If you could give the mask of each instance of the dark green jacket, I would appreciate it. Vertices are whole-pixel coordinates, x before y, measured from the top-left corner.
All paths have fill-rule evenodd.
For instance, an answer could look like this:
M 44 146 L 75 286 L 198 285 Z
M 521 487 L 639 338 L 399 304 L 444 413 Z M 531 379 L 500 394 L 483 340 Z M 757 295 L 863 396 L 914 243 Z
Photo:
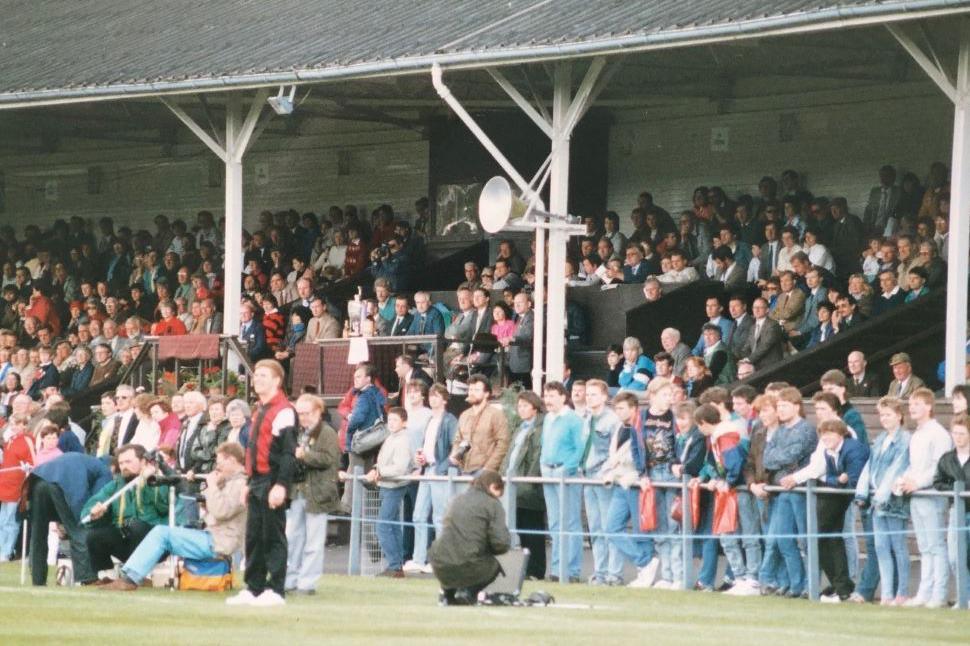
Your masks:
M 339 507 L 339 498 L 337 486 L 337 474 L 340 458 L 337 433 L 330 425 L 322 421 L 304 437 L 302 430 L 299 435 L 299 446 L 303 446 L 305 450 L 304 457 L 298 461 L 298 473 L 303 470 L 305 478 L 294 486 L 292 496 L 301 494 L 307 499 L 307 512 L 318 514 L 335 512 Z
M 93 523 L 96 525 L 122 527 L 126 520 L 136 519 L 151 525 L 165 525 L 168 521 L 169 486 L 156 487 L 141 485 L 131 489 L 112 503 L 109 512 Z M 128 483 L 120 476 L 115 478 L 96 493 L 86 502 L 82 510 L 81 517 L 86 516 L 96 504 L 106 500 Z
M 509 450 L 504 459 L 501 468 L 502 476 L 525 477 L 541 477 L 540 464 L 542 426 L 541 416 L 536 416 L 534 426 L 528 431 L 523 431 L 521 422 L 516 426 L 509 445 Z M 544 511 L 545 507 L 543 491 L 540 484 L 516 484 L 516 491 L 517 507 L 537 511 Z M 514 465 L 510 464 L 513 448 L 518 440 L 518 435 L 524 432 L 530 433 L 525 439 Z
M 443 530 L 429 550 L 429 560 L 439 581 L 443 588 L 464 588 L 483 584 L 491 581 L 500 569 L 495 555 L 502 554 L 510 550 L 511 538 L 506 523 L 504 511 L 499 501 L 480 489 L 473 487 L 452 501 L 443 523 Z

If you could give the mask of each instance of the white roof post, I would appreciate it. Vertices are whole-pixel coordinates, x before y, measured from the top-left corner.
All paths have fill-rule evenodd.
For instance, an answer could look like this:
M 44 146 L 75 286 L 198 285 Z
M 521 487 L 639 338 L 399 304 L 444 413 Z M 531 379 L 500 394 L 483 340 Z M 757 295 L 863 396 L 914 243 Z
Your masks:
M 225 138 L 227 154 L 225 165 L 225 211 L 224 300 L 223 309 L 224 315 L 223 334 L 238 334 L 240 326 L 241 278 L 243 266 L 242 238 L 243 216 L 243 185 L 242 160 L 244 149 L 240 149 L 242 122 L 240 97 L 236 92 L 227 96 Z

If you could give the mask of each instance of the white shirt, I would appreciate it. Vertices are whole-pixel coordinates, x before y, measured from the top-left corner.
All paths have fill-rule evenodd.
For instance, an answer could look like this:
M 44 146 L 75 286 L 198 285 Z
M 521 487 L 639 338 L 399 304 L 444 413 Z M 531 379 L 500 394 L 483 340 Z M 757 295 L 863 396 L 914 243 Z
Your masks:
M 916 430 L 911 436 L 909 448 L 909 466 L 902 477 L 912 479 L 919 490 L 931 487 L 938 463 L 943 454 L 952 449 L 952 440 L 946 430 L 934 419 L 929 419 L 918 426 Z

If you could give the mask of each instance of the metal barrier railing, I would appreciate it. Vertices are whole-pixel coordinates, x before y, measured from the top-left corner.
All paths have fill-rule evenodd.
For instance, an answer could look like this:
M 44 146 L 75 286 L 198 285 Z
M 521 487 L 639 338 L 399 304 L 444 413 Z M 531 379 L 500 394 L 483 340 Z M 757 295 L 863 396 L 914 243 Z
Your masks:
M 803 486 L 790 489 L 772 485 L 764 487 L 770 493 L 803 493 L 806 498 L 806 533 L 796 535 L 806 543 L 806 573 L 809 598 L 817 601 L 820 595 L 819 537 L 830 536 L 818 534 L 817 501 L 819 495 L 854 495 L 854 489 L 843 489 L 817 486 L 810 480 Z M 653 488 L 678 490 L 681 496 L 682 518 L 679 536 L 683 557 L 682 586 L 689 591 L 694 583 L 693 564 L 690 556 L 693 541 L 701 539 L 720 539 L 721 535 L 698 535 L 693 532 L 689 479 L 685 474 L 680 481 L 650 481 Z M 503 477 L 506 485 L 502 502 L 510 531 L 517 542 L 519 530 L 516 521 L 516 491 L 518 485 L 526 484 L 557 485 L 560 500 L 566 500 L 566 485 L 608 487 L 602 480 L 562 476 L 558 478 L 524 477 Z M 348 575 L 361 575 L 361 546 L 362 526 L 364 522 L 383 522 L 362 518 L 365 471 L 358 465 L 352 474 L 347 475 L 347 486 L 353 487 L 350 523 L 350 552 L 348 560 Z M 966 558 L 967 550 L 968 525 L 966 520 L 967 500 L 970 496 L 963 482 L 957 481 L 952 492 L 922 490 L 912 493 L 913 497 L 945 498 L 951 501 L 957 524 L 955 528 L 957 558 Z M 458 476 L 456 468 L 451 468 L 447 476 L 413 475 L 385 479 L 392 482 L 447 482 L 449 487 L 449 500 L 453 499 L 458 485 L 472 482 L 473 476 Z M 567 506 L 560 503 L 558 541 L 559 581 L 567 581 L 567 542 L 564 538 L 573 534 L 565 530 Z M 968 608 L 967 566 L 956 568 L 955 577 L 958 608 Z M 645 532 L 643 537 L 658 537 L 657 532 Z M 838 533 L 848 540 L 857 536 Z M 748 491 L 747 486 L 738 486 L 737 491 Z M 640 488 L 637 481 L 631 488 Z M 582 536 L 592 536 L 588 531 Z M 402 523 L 409 526 L 417 523 Z M 759 538 L 768 538 L 764 533 Z M 866 558 L 875 558 L 874 553 Z

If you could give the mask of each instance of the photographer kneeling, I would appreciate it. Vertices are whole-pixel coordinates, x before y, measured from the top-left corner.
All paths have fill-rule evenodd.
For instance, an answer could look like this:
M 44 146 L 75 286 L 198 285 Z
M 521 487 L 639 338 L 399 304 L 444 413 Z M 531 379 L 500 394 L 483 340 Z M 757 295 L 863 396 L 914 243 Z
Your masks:
M 146 451 L 141 445 L 127 444 L 117 448 L 118 475 L 87 501 L 81 513 L 82 518 L 89 515 L 94 523 L 87 533 L 86 547 L 95 572 L 112 569 L 112 556 L 122 560 L 127 559 L 154 527 L 167 523 L 169 491 L 168 486 L 151 486 L 142 482 L 129 489 L 107 506 L 106 501 L 137 478 L 147 478 L 156 473 L 156 467 L 146 459 Z
M 206 475 L 204 530 L 163 526 L 155 526 L 123 565 L 121 578 L 102 588 L 110 590 L 133 591 L 166 553 L 187 558 L 202 560 L 231 555 L 242 547 L 246 520 L 246 504 L 242 501 L 246 482 L 244 463 L 244 449 L 238 443 L 226 442 L 216 448 L 216 469 Z
M 429 560 L 443 591 L 441 600 L 444 605 L 475 605 L 479 592 L 495 580 L 501 570 L 500 565 L 495 557 L 510 550 L 510 534 L 506 524 L 504 509 L 499 501 L 504 491 L 504 483 L 497 471 L 483 470 L 471 484 L 471 488 L 453 500 L 445 517 L 442 532 L 429 549 Z

